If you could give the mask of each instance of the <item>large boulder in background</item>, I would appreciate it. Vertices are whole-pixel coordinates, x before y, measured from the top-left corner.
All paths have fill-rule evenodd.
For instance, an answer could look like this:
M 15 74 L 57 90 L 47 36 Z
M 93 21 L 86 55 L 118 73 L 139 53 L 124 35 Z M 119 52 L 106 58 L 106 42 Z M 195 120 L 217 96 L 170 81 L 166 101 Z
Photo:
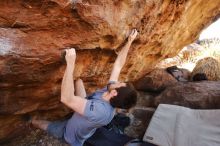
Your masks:
M 60 94 L 60 86 L 65 67 L 62 63 L 60 55 L 63 49 L 69 47 L 75 47 L 77 51 L 76 66 L 74 74 L 74 78 L 80 77 L 84 80 L 88 92 L 92 92 L 96 88 L 105 85 L 109 77 L 113 63 L 116 57 L 117 48 L 122 45 L 132 28 L 137 28 L 139 31 L 139 35 L 135 42 L 133 43 L 125 65 L 121 74 L 121 80 L 135 80 L 152 70 L 157 62 L 165 58 L 174 56 L 186 45 L 197 39 L 200 31 L 219 17 L 220 9 L 220 0 L 211 1 L 197 0 L 181 0 L 177 1 L 163 0 L 122 0 L 118 1 L 106 0 L 44 0 L 0 0 L 0 115 L 0 125 L 4 128 L 0 128 L 0 142 L 6 140 L 10 134 L 10 138 L 22 133 L 21 131 L 13 130 L 17 127 L 16 123 L 23 123 L 19 117 L 27 113 L 34 115 L 37 113 L 45 113 L 46 119 L 59 118 L 62 113 L 53 111 L 61 110 L 65 114 L 71 112 L 59 103 Z M 15 115 L 17 121 L 12 123 L 8 127 L 8 120 L 4 120 L 6 117 L 13 120 Z
M 134 82 L 134 86 L 137 90 L 141 91 L 150 92 L 160 92 L 164 90 L 165 88 L 178 82 L 175 78 L 164 69 L 156 69 L 154 70 L 148 74 Z
M 178 105 L 195 109 L 219 109 L 220 107 L 220 82 L 210 81 L 203 81 L 199 82 L 195 82 L 181 83 L 177 84 L 174 86 L 169 87 L 158 96 L 155 99 L 155 106 L 157 106 L 160 104 L 171 104 Z
M 200 60 L 196 63 L 196 65 L 191 74 L 191 81 L 194 75 L 195 76 L 197 74 L 205 74 L 208 80 L 216 81 L 220 80 L 220 62 L 217 62 L 219 61 L 211 57 L 208 57 L 204 58 Z

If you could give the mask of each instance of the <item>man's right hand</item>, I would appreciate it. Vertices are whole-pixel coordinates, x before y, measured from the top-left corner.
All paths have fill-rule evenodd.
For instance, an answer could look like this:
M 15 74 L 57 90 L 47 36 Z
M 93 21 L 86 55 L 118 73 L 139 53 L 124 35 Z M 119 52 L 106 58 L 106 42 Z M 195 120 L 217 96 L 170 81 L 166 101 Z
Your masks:
M 76 57 L 76 53 L 74 48 L 70 48 L 72 49 L 68 49 L 64 50 L 66 51 L 66 57 L 65 55 L 66 62 L 68 67 L 72 67 L 74 70 L 75 61 Z

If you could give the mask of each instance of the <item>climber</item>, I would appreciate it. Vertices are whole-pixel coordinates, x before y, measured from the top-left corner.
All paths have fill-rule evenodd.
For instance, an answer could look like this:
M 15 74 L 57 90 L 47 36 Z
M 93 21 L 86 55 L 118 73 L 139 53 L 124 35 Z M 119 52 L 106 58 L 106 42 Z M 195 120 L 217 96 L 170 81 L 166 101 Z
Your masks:
M 49 122 L 51 121 L 40 120 L 33 118 L 30 122 L 36 127 L 45 130 L 50 134 L 58 138 L 67 142 L 72 146 L 82 146 L 86 139 L 93 135 L 97 128 L 101 127 L 108 124 L 113 118 L 115 112 L 115 108 L 128 109 L 132 107 L 136 104 L 137 98 L 137 94 L 131 83 L 117 82 L 122 68 L 125 63 L 128 52 L 131 45 L 138 33 L 136 29 L 133 29 L 130 35 L 129 35 L 127 43 L 123 47 L 119 53 L 113 66 L 113 69 L 110 76 L 109 82 L 105 88 L 98 90 L 90 96 L 86 97 L 85 89 L 83 83 L 81 79 L 75 80 L 75 88 L 73 81 L 73 75 L 75 64 L 75 60 L 76 56 L 75 49 L 66 50 L 66 57 L 65 55 L 67 65 L 62 82 L 61 89 L 61 102 L 70 108 L 75 112 L 71 118 L 67 120 L 61 121 Z

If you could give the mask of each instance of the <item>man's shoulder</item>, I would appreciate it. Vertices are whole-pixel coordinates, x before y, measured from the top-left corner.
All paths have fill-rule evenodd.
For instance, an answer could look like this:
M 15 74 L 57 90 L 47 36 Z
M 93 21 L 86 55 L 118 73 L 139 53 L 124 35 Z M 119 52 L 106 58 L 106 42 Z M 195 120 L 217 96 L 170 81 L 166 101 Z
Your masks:
M 96 122 L 101 122 L 101 123 L 106 121 L 110 116 L 111 118 L 111 116 L 114 111 L 113 107 L 107 102 L 101 99 L 100 100 L 94 99 L 90 99 L 92 100 L 88 100 L 87 103 L 84 114 L 89 120 Z
M 111 103 L 107 103 L 109 102 L 102 100 L 104 99 L 99 99 L 101 100 L 92 100 L 97 108 L 97 109 L 101 110 L 99 111 L 105 113 L 109 111 L 111 112 L 113 109 L 113 107 L 109 104 Z

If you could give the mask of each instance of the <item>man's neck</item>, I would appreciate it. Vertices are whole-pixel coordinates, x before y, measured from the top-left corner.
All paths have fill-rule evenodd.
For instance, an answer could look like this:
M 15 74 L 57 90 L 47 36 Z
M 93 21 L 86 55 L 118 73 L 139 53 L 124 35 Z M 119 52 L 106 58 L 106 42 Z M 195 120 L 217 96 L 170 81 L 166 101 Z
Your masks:
M 102 99 L 108 102 L 109 102 L 110 98 L 110 95 L 108 91 L 106 92 L 104 92 L 102 96 Z

